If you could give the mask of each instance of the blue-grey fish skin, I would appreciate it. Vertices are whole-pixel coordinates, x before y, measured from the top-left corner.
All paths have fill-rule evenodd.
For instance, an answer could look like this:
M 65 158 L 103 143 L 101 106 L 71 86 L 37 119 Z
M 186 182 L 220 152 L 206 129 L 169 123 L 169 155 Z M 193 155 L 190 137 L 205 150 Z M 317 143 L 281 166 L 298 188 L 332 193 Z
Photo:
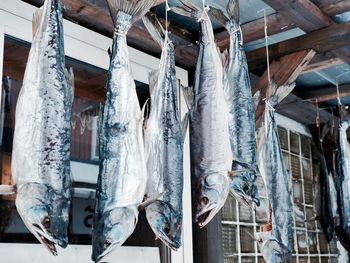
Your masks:
M 199 223 L 200 228 L 205 226 L 215 215 L 220 210 L 224 204 L 229 192 L 229 186 L 228 171 L 230 171 L 232 158 L 230 146 L 228 126 L 228 111 L 223 91 L 223 69 L 220 57 L 214 39 L 212 24 L 206 11 L 202 11 L 200 20 L 201 32 L 200 46 L 196 69 L 194 84 L 193 104 L 191 109 L 189 118 L 190 124 L 190 143 L 193 208 L 194 221 Z
M 292 211 L 290 177 L 285 165 L 278 137 L 277 127 L 275 119 L 274 108 L 277 104 L 278 99 L 277 95 L 273 95 L 267 99 L 267 103 L 264 115 L 264 124 L 261 131 L 263 132 L 262 143 L 259 147 L 259 170 L 264 180 L 272 210 L 272 235 L 276 238 L 278 242 L 282 244 L 289 249 L 289 259 L 291 258 L 292 244 Z M 280 87 L 277 89 L 282 89 L 285 87 Z
M 92 259 L 98 263 L 117 246 L 121 246 L 132 233 L 138 220 L 138 207 L 143 200 L 147 179 L 146 165 L 144 154 L 142 131 L 143 118 L 137 97 L 135 84 L 132 75 L 126 37 L 126 33 L 131 26 L 133 17 L 119 10 L 114 17 L 115 28 L 110 65 L 108 72 L 105 90 L 106 96 L 102 111 L 99 130 L 100 137 L 99 146 L 99 170 L 93 231 L 93 250 Z
M 268 232 L 259 232 L 255 234 L 256 242 L 257 240 L 259 248 L 266 262 L 271 263 L 287 263 L 291 262 L 289 252 L 287 247 L 285 246 L 274 237 L 270 231 L 266 231 Z
M 337 171 L 335 179 L 335 184 L 337 191 L 338 206 L 339 220 L 336 230 L 339 241 L 343 244 L 344 248 L 350 251 L 350 162 L 349 158 L 350 154 L 350 147 L 347 138 L 346 132 L 350 124 L 350 120 L 342 120 L 339 127 L 338 142 L 338 150 L 336 162 L 336 169 Z
M 182 220 L 183 172 L 183 145 L 184 139 L 178 106 L 175 64 L 175 53 L 173 44 L 170 40 L 166 38 L 163 48 L 159 70 L 157 72 L 155 82 L 150 81 L 150 85 L 155 85 L 150 87 L 151 97 L 151 108 L 144 135 L 148 177 L 148 182 L 146 194 L 149 199 L 157 198 L 157 201 L 146 207 L 146 217 L 154 233 L 167 245 L 173 249 L 178 249 L 181 245 Z
M 72 95 L 71 88 L 65 76 L 65 59 L 63 37 L 62 5 L 60 0 L 46 0 L 43 9 L 42 18 L 32 44 L 30 51 L 22 86 L 17 103 L 15 131 L 14 135 L 12 159 L 12 173 L 13 179 L 17 186 L 16 206 L 21 217 L 28 228 L 38 239 L 42 243 L 47 246 L 52 253 L 56 254 L 55 243 L 65 248 L 68 243 L 67 232 L 70 202 L 70 148 Z
M 232 167 L 233 177 L 230 186 L 230 190 L 239 201 L 246 205 L 250 205 L 254 202 L 259 205 L 258 193 L 256 185 L 254 184 L 256 177 L 256 151 L 255 128 L 254 120 L 255 118 L 255 110 L 252 95 L 248 68 L 245 53 L 241 41 L 241 33 L 239 26 L 233 18 L 227 22 L 226 27 L 230 35 L 230 44 L 228 61 L 225 68 L 224 81 L 224 89 L 225 95 L 229 109 L 229 126 L 231 150 L 233 158 Z

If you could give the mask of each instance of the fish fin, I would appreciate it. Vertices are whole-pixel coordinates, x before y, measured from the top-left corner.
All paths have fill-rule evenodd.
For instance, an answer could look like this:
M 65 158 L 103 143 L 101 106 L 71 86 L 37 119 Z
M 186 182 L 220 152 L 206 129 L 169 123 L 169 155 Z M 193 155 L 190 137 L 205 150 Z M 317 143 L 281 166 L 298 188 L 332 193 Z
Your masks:
M 256 92 L 253 96 L 254 109 L 256 110 L 260 101 L 261 97 L 261 92 L 260 90 Z
M 222 10 L 212 7 L 211 6 L 209 12 L 208 10 L 209 15 L 210 15 L 216 19 L 222 26 L 226 27 L 226 26 L 229 21 L 228 17 L 224 14 Z
M 171 7 L 171 11 L 175 12 L 177 14 L 188 17 L 192 17 L 193 16 L 191 11 L 190 11 L 185 8 L 181 7 L 177 7 L 173 6 L 175 7 Z
M 194 18 L 198 20 L 201 20 L 202 15 L 203 17 L 203 12 L 206 12 L 206 10 L 201 10 L 203 9 L 191 3 L 190 1 L 186 0 L 179 0 L 183 6 L 179 7 L 172 6 L 170 9 L 174 12 L 180 15 L 189 17 Z
M 151 36 L 161 47 L 164 45 L 165 31 L 164 29 L 157 18 L 148 13 L 147 15 L 142 18 L 143 23 Z
M 74 97 L 75 81 L 74 74 L 72 66 L 69 70 L 69 72 L 65 67 L 65 76 L 71 92 L 71 102 L 73 105 Z
M 9 195 L 16 194 L 17 192 L 17 190 L 16 185 L 0 185 L 0 195 Z
M 239 23 L 239 15 L 240 11 L 239 4 L 239 0 L 229 0 L 228 4 L 226 9 L 231 19 L 235 20 L 238 25 Z
M 118 12 L 121 11 L 133 17 L 134 22 L 140 19 L 148 12 L 150 8 L 156 4 L 157 4 L 157 0 L 140 0 L 136 1 L 122 0 L 107 0 L 110 12 L 114 22 L 115 22 L 115 18 Z
M 140 211 L 144 209 L 148 206 L 155 202 L 160 198 L 163 196 L 164 192 L 163 192 L 159 194 L 157 194 L 159 195 L 154 198 L 148 198 L 148 200 L 146 196 L 146 198 L 142 203 L 138 205 L 138 210 Z
M 271 106 L 275 107 L 278 103 L 282 101 L 294 88 L 295 87 L 295 83 L 285 84 L 281 86 L 279 86 L 274 83 L 270 83 L 267 89 L 267 99 L 271 104 Z
M 33 39 L 37 31 L 39 26 L 42 19 L 43 11 L 43 6 L 39 8 L 38 8 L 33 15 L 32 26 L 32 31 Z
M 110 58 L 111 60 L 112 56 L 112 48 L 110 47 L 109 46 L 107 51 Z
M 149 112 L 149 107 L 150 99 L 148 98 L 145 102 L 142 108 L 141 113 L 141 121 L 143 121 L 143 128 L 146 129 L 147 127 L 147 123 Z M 145 117 L 145 113 L 146 111 L 146 115 Z
M 181 123 L 182 129 L 183 137 L 184 141 L 186 136 L 189 120 L 189 112 L 187 112 L 184 116 Z
M 187 106 L 189 110 L 191 110 L 193 105 L 194 96 L 194 92 L 192 87 L 186 87 L 182 85 L 181 84 L 181 88 L 183 92 L 183 93 L 186 103 Z

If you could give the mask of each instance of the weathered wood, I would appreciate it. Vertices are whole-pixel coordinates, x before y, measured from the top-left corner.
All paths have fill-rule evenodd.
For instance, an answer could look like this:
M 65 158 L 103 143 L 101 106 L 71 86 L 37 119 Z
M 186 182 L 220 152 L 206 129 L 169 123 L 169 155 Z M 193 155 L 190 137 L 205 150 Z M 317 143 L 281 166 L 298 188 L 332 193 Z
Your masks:
M 339 58 L 334 54 L 330 52 L 325 52 L 327 53 L 322 53 L 315 55 L 313 59 L 306 65 L 301 73 L 302 74 L 311 72 L 338 65 L 342 64 L 345 62 L 343 60 Z
M 338 0 L 314 0 L 313 2 L 321 8 L 328 16 L 332 16 L 343 13 L 344 12 L 350 11 L 350 1 Z
M 295 94 L 305 100 L 315 101 L 322 102 L 337 99 L 337 91 L 335 86 L 332 86 L 324 88 L 319 88 L 316 90 L 309 90 L 305 89 L 296 91 Z M 343 85 L 339 86 L 339 96 L 341 97 L 345 97 L 350 96 L 350 84 L 345 84 L 347 85 Z
M 271 64 L 270 69 L 271 82 L 273 82 L 280 86 L 285 84 L 294 82 L 303 69 L 315 55 L 315 50 L 308 49 L 291 54 L 283 57 L 278 60 L 274 60 Z M 268 72 L 266 71 L 257 82 L 254 86 L 252 92 L 254 95 L 257 91 L 261 91 L 261 99 L 257 107 L 255 114 L 256 126 L 259 127 L 261 122 L 261 118 L 265 110 L 265 104 L 264 100 L 266 97 L 266 91 L 269 82 L 268 77 Z
M 295 23 L 290 21 L 284 16 L 278 13 L 267 16 L 268 35 L 271 35 L 286 31 L 296 27 Z M 243 36 L 244 43 L 256 40 L 264 37 L 264 17 L 256 20 L 241 25 Z M 220 48 L 225 49 L 229 44 L 229 35 L 226 30 L 216 34 L 215 37 L 217 43 Z
M 265 4 L 266 3 L 279 12 L 283 15 L 287 17 L 301 28 L 307 32 L 328 26 L 332 23 L 332 20 L 321 10 L 312 2 L 309 0 L 264 0 Z
M 298 51 L 308 49 L 314 49 L 316 52 L 321 53 L 337 49 L 345 46 L 350 45 L 350 22 L 342 24 L 335 24 L 330 26 L 323 29 L 317 30 L 310 33 L 306 35 L 301 36 L 272 45 L 269 46 L 269 50 L 270 60 L 276 59 L 282 56 Z M 256 69 L 262 64 L 266 63 L 266 52 L 265 48 L 261 48 L 247 53 L 247 58 L 249 65 L 250 70 Z

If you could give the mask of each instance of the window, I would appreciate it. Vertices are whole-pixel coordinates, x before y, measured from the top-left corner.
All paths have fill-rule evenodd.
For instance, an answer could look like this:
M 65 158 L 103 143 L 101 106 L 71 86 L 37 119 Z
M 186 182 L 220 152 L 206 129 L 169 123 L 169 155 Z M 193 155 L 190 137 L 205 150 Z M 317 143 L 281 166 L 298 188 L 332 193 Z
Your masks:
M 330 244 L 327 243 L 317 221 L 305 221 L 314 218 L 313 201 L 313 177 L 318 174 L 318 160 L 317 151 L 309 136 L 282 127 L 278 127 L 278 132 L 281 146 L 286 166 L 290 173 L 292 182 L 293 220 L 293 239 L 294 243 L 293 252 L 293 258 L 292 262 L 337 262 L 337 255 L 336 238 L 334 238 Z M 254 210 L 247 208 L 236 201 L 233 197 L 229 196 L 225 205 L 222 211 L 222 228 L 224 259 L 224 263 L 265 262 L 260 254 L 256 243 L 247 233 L 253 234 L 258 231 L 260 225 L 267 223 L 267 203 L 265 187 L 259 174 L 256 181 L 261 199 L 261 205 Z

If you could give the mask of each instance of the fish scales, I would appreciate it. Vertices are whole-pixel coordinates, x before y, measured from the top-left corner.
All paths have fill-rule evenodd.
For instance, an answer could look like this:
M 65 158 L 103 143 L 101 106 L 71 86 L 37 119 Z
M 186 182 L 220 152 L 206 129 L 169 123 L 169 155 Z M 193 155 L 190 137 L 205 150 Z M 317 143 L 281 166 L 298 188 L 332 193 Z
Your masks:
M 183 146 L 184 136 L 178 106 L 175 64 L 175 53 L 173 44 L 166 35 L 164 39 L 155 38 L 162 47 L 161 59 L 159 69 L 150 73 L 150 82 L 151 108 L 144 132 L 145 148 L 147 164 L 148 180 L 146 195 L 151 200 L 155 199 L 157 200 L 146 207 L 146 217 L 154 233 L 167 245 L 173 249 L 178 249 L 181 245 L 182 219 L 183 172 Z M 149 31 L 157 30 L 145 16 L 144 22 Z
M 231 155 L 228 125 L 228 110 L 223 91 L 223 68 L 219 52 L 215 43 L 212 25 L 206 9 L 202 10 L 194 5 L 189 1 L 181 0 L 181 3 L 187 7 L 180 10 L 177 8 L 171 8 L 180 14 L 189 16 L 197 19 L 200 23 L 201 29 L 199 45 L 199 52 L 197 61 L 195 74 L 193 96 L 189 96 L 189 91 L 185 88 L 185 94 L 187 94 L 187 101 L 190 108 L 189 116 L 190 130 L 190 144 L 191 166 L 193 209 L 193 213 L 194 221 L 198 223 L 200 227 L 205 226 L 216 214 L 224 204 L 229 192 L 229 182 L 228 173 L 231 169 L 232 153 Z
M 270 84 L 268 88 L 268 94 L 266 101 L 266 107 L 264 115 L 264 125 L 261 129 L 262 135 L 261 143 L 259 146 L 259 170 L 264 180 L 272 210 L 272 236 L 280 243 L 289 249 L 289 261 L 291 260 L 292 242 L 292 208 L 291 197 L 290 176 L 286 168 L 281 150 L 277 131 L 277 127 L 275 119 L 274 108 L 292 89 L 295 85 L 284 86 L 277 88 L 275 84 Z
M 144 146 L 142 130 L 143 115 L 140 108 L 136 92 L 135 82 L 132 75 L 126 37 L 127 32 L 135 21 L 139 19 L 156 3 L 152 0 L 142 0 L 135 3 L 131 1 L 107 0 L 110 10 L 115 29 L 114 33 L 110 65 L 107 76 L 105 91 L 106 96 L 101 115 L 99 131 L 100 136 L 99 147 L 99 172 L 97 188 L 93 232 L 93 248 L 92 259 L 99 263 L 107 255 L 117 247 L 122 245 L 134 230 L 138 219 L 138 206 L 142 203 L 147 181 L 146 163 L 144 155 Z
M 338 137 L 338 150 L 336 162 L 336 169 L 335 184 L 337 191 L 338 207 L 339 219 L 336 225 L 337 225 L 336 230 L 339 240 L 346 250 L 350 251 L 350 163 L 349 159 L 350 153 L 350 147 L 348 142 L 347 135 L 346 131 L 350 125 L 350 120 L 343 119 L 340 124 L 339 128 Z
M 65 74 L 65 59 L 63 38 L 62 5 L 60 0 L 46 0 L 41 11 L 42 15 L 36 18 L 39 22 L 30 51 L 21 90 L 18 99 L 16 110 L 16 120 L 13 144 L 12 163 L 12 178 L 17 187 L 16 207 L 26 226 L 37 238 L 43 244 L 54 254 L 57 254 L 55 244 L 66 247 L 68 243 L 67 232 L 70 202 L 70 146 L 71 124 L 72 91 Z

